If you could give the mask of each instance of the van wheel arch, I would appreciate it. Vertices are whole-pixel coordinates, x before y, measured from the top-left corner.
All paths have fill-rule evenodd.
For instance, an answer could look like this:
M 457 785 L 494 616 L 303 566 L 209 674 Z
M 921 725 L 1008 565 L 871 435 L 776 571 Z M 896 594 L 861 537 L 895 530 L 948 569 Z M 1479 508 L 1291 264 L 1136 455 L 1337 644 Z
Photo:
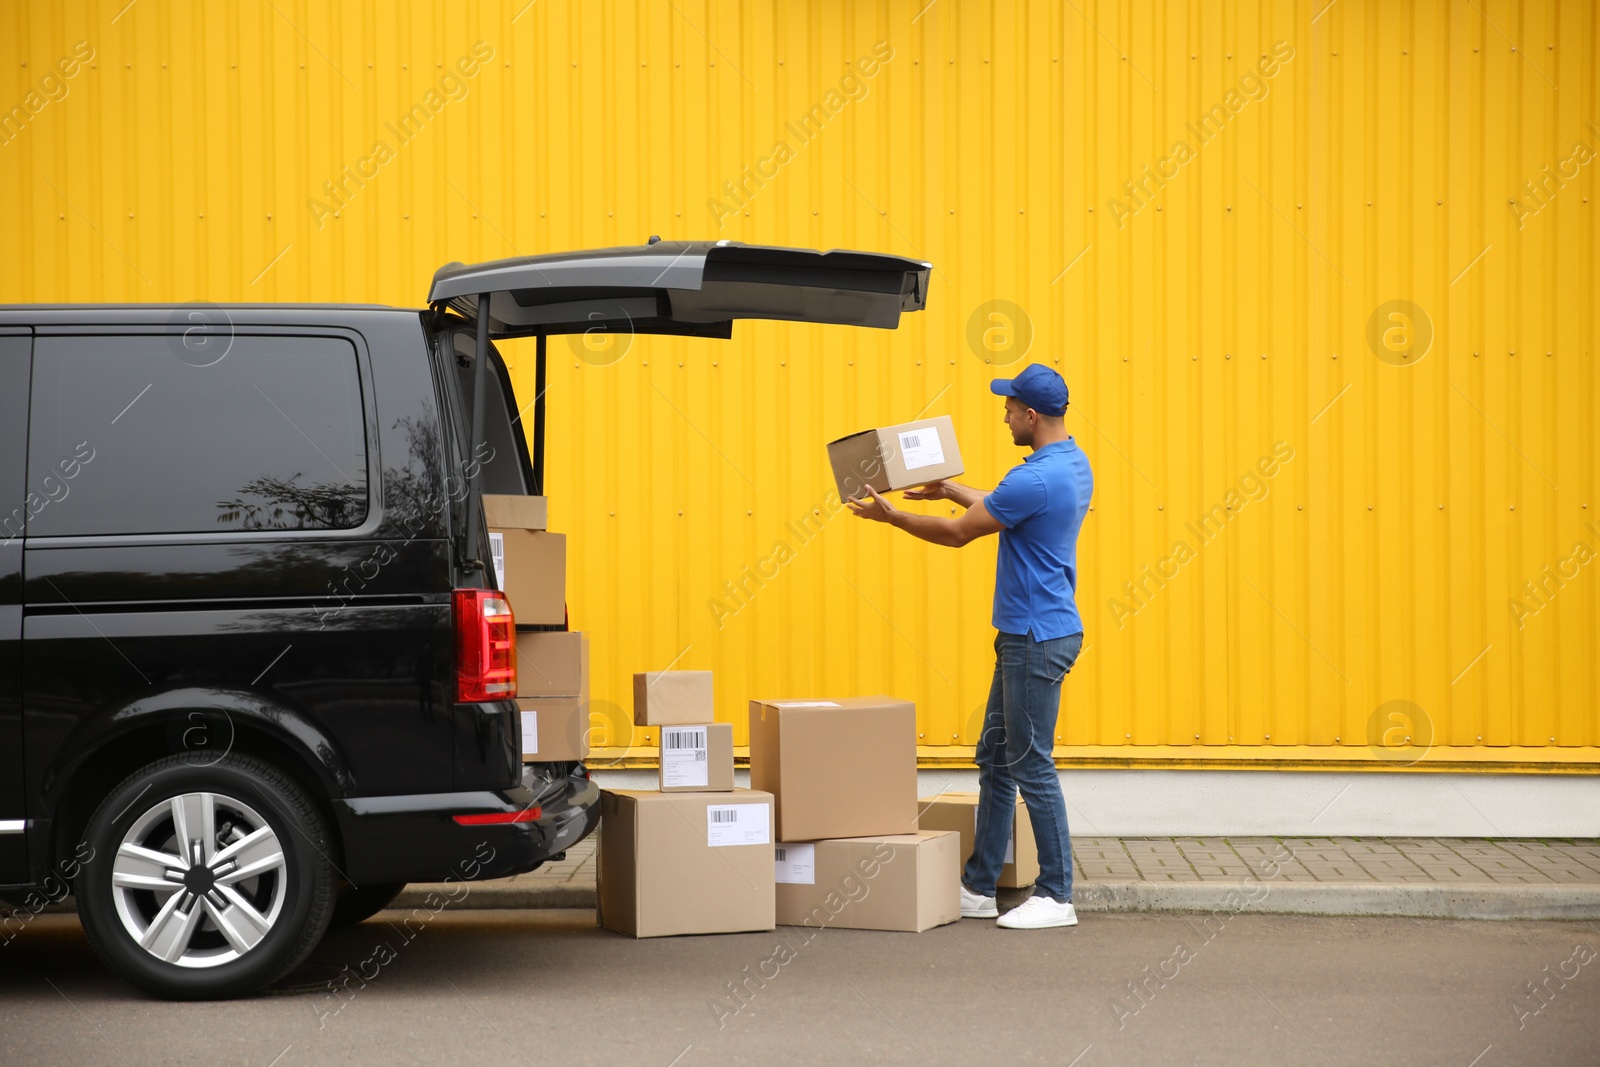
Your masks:
M 58 792 L 50 855 L 50 869 L 57 869 L 74 857 L 83 841 L 88 822 L 106 795 L 125 779 L 142 768 L 176 754 L 170 743 L 165 715 L 162 722 L 149 722 L 105 741 L 73 770 Z M 236 732 L 229 751 L 256 758 L 291 777 L 309 796 L 326 822 L 334 848 L 333 862 L 343 865 L 343 844 L 327 781 L 306 758 L 247 718 L 235 720 Z

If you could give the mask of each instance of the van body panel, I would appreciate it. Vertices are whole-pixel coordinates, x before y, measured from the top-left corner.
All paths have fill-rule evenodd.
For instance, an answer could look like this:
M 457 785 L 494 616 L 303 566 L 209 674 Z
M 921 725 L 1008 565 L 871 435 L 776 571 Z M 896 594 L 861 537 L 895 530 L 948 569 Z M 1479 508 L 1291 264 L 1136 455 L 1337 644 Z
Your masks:
M 5 504 L 0 515 L 0 883 L 28 878 L 28 807 L 24 785 L 23 737 L 24 732 L 21 684 L 21 647 L 23 591 L 23 531 L 26 519 L 27 398 L 30 369 L 31 335 L 26 329 L 0 327 L 0 500 Z

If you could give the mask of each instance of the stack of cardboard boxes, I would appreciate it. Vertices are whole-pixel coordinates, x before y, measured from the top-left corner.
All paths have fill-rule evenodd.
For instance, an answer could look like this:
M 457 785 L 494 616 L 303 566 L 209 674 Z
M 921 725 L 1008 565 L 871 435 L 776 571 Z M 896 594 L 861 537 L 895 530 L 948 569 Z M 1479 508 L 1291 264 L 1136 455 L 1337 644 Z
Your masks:
M 918 829 L 914 705 L 888 697 L 750 702 L 750 790 L 733 789 L 731 724 L 712 722 L 711 677 L 702 671 L 635 675 L 635 724 L 661 730 L 659 792 L 614 791 L 603 795 L 598 874 L 599 922 L 633 937 L 771 929 L 775 924 L 919 932 L 959 918 L 960 833 L 949 830 Z
M 777 922 L 787 925 L 919 932 L 959 918 L 959 834 L 918 828 L 914 704 L 884 696 L 830 700 L 750 702 L 751 786 L 772 792 L 777 802 Z
M 589 646 L 587 634 L 569 631 L 520 632 L 517 636 L 518 670 L 518 705 L 521 721 L 523 762 L 581 761 L 588 757 Z
M 547 502 L 545 497 L 485 494 L 483 502 L 497 584 L 510 600 L 517 624 L 518 694 L 524 762 L 578 761 L 588 756 L 589 648 L 587 634 L 562 630 L 535 630 L 531 627 L 566 626 L 565 587 L 565 534 L 547 532 Z
M 734 787 L 731 723 L 715 723 L 712 678 L 706 671 L 668 671 L 634 675 L 634 724 L 660 730 L 658 791 L 606 791 L 602 796 L 602 825 L 597 854 L 597 914 L 600 925 L 639 938 L 683 934 L 772 930 L 774 925 L 773 798 L 770 793 Z

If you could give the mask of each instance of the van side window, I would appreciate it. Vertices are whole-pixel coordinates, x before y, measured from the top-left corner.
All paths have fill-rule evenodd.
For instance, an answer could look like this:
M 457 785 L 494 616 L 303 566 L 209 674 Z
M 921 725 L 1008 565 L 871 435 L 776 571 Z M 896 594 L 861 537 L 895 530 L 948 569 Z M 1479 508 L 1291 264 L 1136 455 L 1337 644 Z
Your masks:
M 30 420 L 29 485 L 54 487 L 28 519 L 27 536 L 190 533 L 354 528 L 362 524 L 368 512 L 366 435 L 356 352 L 347 341 L 333 338 L 243 335 L 210 340 L 208 349 L 186 347 L 182 335 L 43 337 L 35 341 Z
M 481 491 L 486 493 L 520 495 L 534 491 L 524 474 L 524 462 L 520 451 L 527 446 L 518 438 L 525 427 L 520 420 L 526 415 L 530 426 L 533 418 L 533 405 L 519 413 L 502 380 L 507 373 L 502 357 L 491 346 L 491 359 L 485 381 L 484 461 L 482 467 Z M 470 410 L 473 393 L 473 369 L 469 361 L 475 355 L 475 338 L 471 330 L 457 329 L 454 333 L 456 383 L 458 388 L 458 406 L 463 415 L 458 421 L 460 449 L 462 456 L 470 452 Z M 469 363 L 462 364 L 461 356 L 467 356 Z
M 8 557 L 6 547 L 24 536 L 29 505 L 25 480 L 27 447 L 26 419 L 31 341 L 29 336 L 0 336 L 0 605 L 20 603 L 20 599 L 7 599 L 14 591 L 9 586 L 20 574 L 20 554 L 13 559 Z M 0 632 L 0 642 L 6 639 Z
M 521 495 L 530 491 L 524 479 L 514 435 L 516 431 L 512 423 L 513 407 L 503 387 L 496 367 L 491 367 L 485 381 L 485 421 L 483 429 L 487 460 L 483 465 L 481 488 L 484 493 Z M 472 394 L 472 368 L 458 368 L 463 397 L 469 407 Z M 466 434 L 470 434 L 470 428 L 464 427 L 463 452 L 467 451 Z

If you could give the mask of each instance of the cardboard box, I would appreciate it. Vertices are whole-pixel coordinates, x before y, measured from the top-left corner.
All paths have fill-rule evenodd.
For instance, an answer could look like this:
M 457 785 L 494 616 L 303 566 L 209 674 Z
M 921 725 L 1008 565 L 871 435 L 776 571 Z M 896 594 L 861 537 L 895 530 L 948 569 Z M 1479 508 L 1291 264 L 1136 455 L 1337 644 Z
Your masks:
M 730 791 L 734 790 L 733 729 L 729 722 L 697 725 L 660 726 L 658 782 L 662 792 L 698 791 Z
M 780 843 L 775 846 L 776 922 L 783 925 L 919 932 L 960 918 L 959 892 L 961 861 L 959 835 L 953 832 L 918 832 L 909 834 L 799 843 Z
M 961 475 L 964 471 L 951 417 L 938 416 L 909 423 L 858 432 L 829 443 L 827 447 L 840 498 L 865 495 L 865 487 L 869 485 L 880 493 L 909 488 Z
M 634 674 L 634 725 L 640 726 L 691 725 L 709 724 L 715 719 L 712 675 L 710 671 L 660 671 Z
M 482 494 L 485 527 L 492 529 L 519 529 L 535 531 L 544 531 L 548 529 L 548 513 L 547 498 L 542 496 L 494 494 Z
M 597 918 L 601 926 L 638 938 L 675 935 L 773 930 L 775 923 L 774 861 L 771 794 L 737 789 L 730 793 L 680 793 L 604 791 L 601 797 L 602 828 L 597 845 Z
M 517 697 L 521 723 L 523 763 L 584 761 L 589 755 L 589 700 L 586 694 L 581 696 L 540 697 Z
M 566 534 L 490 527 L 489 534 L 497 587 L 508 595 L 517 625 L 563 625 L 567 622 L 565 595 Z
M 510 598 L 516 622 L 520 625 L 560 625 L 566 622 L 565 589 L 565 535 L 547 533 L 548 517 L 547 498 L 542 496 L 483 494 L 484 523 L 488 531 L 497 587 Z
M 974 848 L 978 793 L 948 792 L 918 801 L 923 809 L 919 819 L 919 828 L 925 830 L 951 830 L 960 833 L 960 853 L 963 866 Z M 1012 839 L 1007 848 L 1006 859 L 998 880 L 999 887 L 1016 888 L 1033 885 L 1039 874 L 1037 851 L 1030 818 L 1019 794 L 1013 817 Z
M 566 631 L 525 632 L 517 635 L 518 705 L 521 716 L 523 762 L 576 761 L 586 759 L 589 752 L 589 645 L 586 633 Z
M 787 842 L 913 832 L 917 827 L 915 709 L 913 703 L 882 695 L 828 700 L 750 701 L 750 785 L 774 793 L 779 838 Z
M 587 696 L 589 691 L 589 646 L 587 633 L 571 631 L 538 631 L 517 634 L 518 697 L 555 696 Z

